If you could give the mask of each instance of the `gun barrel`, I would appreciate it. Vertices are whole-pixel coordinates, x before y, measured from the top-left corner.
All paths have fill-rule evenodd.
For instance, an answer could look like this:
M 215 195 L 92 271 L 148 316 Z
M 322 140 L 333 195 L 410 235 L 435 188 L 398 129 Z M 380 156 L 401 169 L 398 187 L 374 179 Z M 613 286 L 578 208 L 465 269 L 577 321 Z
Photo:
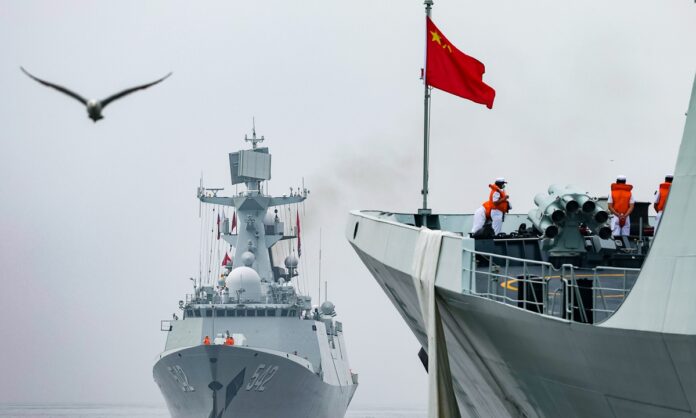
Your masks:
M 607 239 L 611 237 L 612 235 L 612 231 L 610 227 L 606 226 L 601 226 L 603 227 L 598 228 L 596 232 L 595 233 L 602 239 Z
M 539 209 L 533 209 L 529 212 L 528 217 L 532 222 L 536 229 L 537 229 L 543 233 L 545 237 L 549 238 L 553 238 L 560 233 L 560 228 L 556 225 L 549 215 L 545 214 Z M 560 212 L 564 217 L 563 211 L 559 210 L 555 212 Z
M 549 225 L 544 232 L 546 237 L 548 238 L 552 238 L 556 237 L 559 233 L 560 232 L 560 228 L 558 226 L 554 225 Z
M 552 223 L 553 222 L 544 216 L 540 221 L 538 227 L 544 234 L 545 238 L 553 238 L 557 236 L 560 232 L 560 228 L 556 225 Z
M 580 207 L 580 206 L 579 202 L 575 199 L 575 196 L 568 194 L 570 195 L 564 195 L 562 199 L 565 203 L 565 208 L 568 213 L 575 213 Z
M 559 223 L 563 221 L 565 219 L 566 215 L 565 211 L 564 211 L 560 209 L 552 209 L 550 216 L 551 220 L 555 223 Z
M 609 216 L 608 212 L 607 212 L 600 208 L 595 211 L 593 215 L 593 218 L 596 222 L 600 224 L 604 224 L 608 220 Z

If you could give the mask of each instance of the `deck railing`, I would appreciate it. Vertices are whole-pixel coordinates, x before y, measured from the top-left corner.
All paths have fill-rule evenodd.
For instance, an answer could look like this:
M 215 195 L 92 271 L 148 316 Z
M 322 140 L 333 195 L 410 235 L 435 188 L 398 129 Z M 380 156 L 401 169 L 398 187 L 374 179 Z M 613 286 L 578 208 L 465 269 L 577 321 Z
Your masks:
M 587 323 L 596 323 L 607 319 L 616 311 L 632 288 L 640 269 L 603 266 L 592 268 L 577 268 L 570 264 L 565 264 L 558 268 L 547 262 L 524 259 L 497 254 L 465 249 L 462 277 L 462 290 L 468 293 L 549 316 Z

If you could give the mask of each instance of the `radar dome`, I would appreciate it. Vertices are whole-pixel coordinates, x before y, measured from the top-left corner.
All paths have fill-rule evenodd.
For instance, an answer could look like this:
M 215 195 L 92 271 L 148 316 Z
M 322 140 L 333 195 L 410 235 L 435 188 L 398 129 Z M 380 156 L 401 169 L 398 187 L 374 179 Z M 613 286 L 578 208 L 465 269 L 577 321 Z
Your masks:
M 252 252 L 248 251 L 245 251 L 241 256 L 242 262 L 244 266 L 251 267 L 253 264 L 255 260 L 255 256 Z
M 291 268 L 297 268 L 299 262 L 298 258 L 294 255 L 290 255 L 285 259 L 284 263 L 286 267 L 286 268 L 290 269 Z
M 335 310 L 335 306 L 332 302 L 328 301 L 326 301 L 321 304 L 320 310 L 323 315 L 334 316 L 336 315 Z
M 236 300 L 238 296 L 240 301 L 260 302 L 262 297 L 261 286 L 261 279 L 258 273 L 250 267 L 241 266 L 232 270 L 227 277 L 226 283 L 229 290 L 230 297 L 234 300 Z

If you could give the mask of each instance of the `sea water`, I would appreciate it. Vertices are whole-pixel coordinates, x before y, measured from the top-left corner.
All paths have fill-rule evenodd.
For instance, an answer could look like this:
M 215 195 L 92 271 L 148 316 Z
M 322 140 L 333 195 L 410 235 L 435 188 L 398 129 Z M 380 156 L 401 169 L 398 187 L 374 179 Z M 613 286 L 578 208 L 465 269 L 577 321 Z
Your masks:
M 79 404 L 68 403 L 64 404 L 0 404 L 0 417 L 35 418 L 118 418 L 122 417 L 137 418 L 146 418 L 169 417 L 168 411 L 164 405 L 129 405 L 107 404 Z M 425 411 L 394 408 L 350 408 L 345 418 L 423 418 L 427 415 Z M 258 417 L 262 418 L 275 418 L 273 417 Z

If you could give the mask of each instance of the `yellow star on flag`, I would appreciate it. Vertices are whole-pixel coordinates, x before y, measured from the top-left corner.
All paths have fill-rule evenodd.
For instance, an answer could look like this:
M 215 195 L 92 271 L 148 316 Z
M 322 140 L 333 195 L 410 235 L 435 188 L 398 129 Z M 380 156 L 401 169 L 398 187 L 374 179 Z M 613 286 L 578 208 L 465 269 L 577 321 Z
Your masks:
M 434 41 L 441 45 L 441 38 L 439 34 L 435 31 L 431 31 L 430 34 L 431 32 L 432 37 L 431 41 Z

